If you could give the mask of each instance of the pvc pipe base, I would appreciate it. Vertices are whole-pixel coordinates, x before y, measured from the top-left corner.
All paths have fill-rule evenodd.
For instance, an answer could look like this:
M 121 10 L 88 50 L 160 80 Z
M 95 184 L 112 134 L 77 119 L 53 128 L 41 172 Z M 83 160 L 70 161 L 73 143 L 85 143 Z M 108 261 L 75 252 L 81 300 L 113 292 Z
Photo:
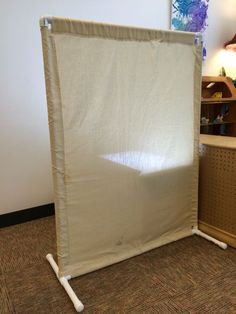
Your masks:
M 227 244 L 216 239 L 208 235 L 201 231 L 196 227 L 195 226 L 192 230 L 192 234 L 195 234 L 204 238 L 211 242 L 212 242 L 220 247 L 220 248 L 225 249 L 227 248 Z
M 56 275 L 60 283 L 64 288 L 74 305 L 75 308 L 77 312 L 82 312 L 84 308 L 84 306 L 80 300 L 78 298 L 71 287 L 68 281 L 70 278 L 71 280 L 71 276 L 61 277 L 59 277 L 59 271 L 58 266 L 55 261 L 52 255 L 53 254 L 47 254 L 46 258 L 50 264 Z

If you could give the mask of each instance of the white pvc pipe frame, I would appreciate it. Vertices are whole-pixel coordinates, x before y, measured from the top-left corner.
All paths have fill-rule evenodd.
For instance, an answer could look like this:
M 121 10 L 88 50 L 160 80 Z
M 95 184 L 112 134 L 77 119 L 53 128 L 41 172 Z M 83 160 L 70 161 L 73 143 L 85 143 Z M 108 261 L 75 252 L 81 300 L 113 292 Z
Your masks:
M 52 255 L 53 254 L 47 254 L 46 258 L 50 264 L 54 271 L 59 281 L 64 288 L 73 303 L 75 308 L 77 312 L 82 312 L 84 308 L 84 306 L 77 296 L 76 295 L 70 285 L 68 281 L 69 280 L 71 279 L 71 276 L 61 277 L 59 277 L 59 272 L 58 266 L 55 261 Z M 209 236 L 201 231 L 196 227 L 195 226 L 192 230 L 192 234 L 194 235 L 195 234 L 204 238 L 212 242 L 220 247 L 220 248 L 225 249 L 227 248 L 227 244 L 216 239 L 210 236 Z M 48 17 L 42 17 L 40 20 L 40 26 L 46 27 L 50 29 L 51 25 L 51 18 L 50 16 Z M 202 41 L 201 33 L 197 33 L 195 39 L 195 43 L 198 44 Z

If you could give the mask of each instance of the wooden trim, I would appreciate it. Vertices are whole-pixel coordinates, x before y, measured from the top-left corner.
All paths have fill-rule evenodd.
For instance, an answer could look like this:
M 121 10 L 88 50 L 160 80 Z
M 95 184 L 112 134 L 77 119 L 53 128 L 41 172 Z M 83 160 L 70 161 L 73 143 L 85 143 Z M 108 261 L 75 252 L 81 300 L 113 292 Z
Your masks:
M 48 204 L 32 208 L 22 210 L 0 215 L 0 228 L 22 223 L 44 217 L 50 216 L 55 214 L 54 205 L 53 203 L 49 204 Z
M 217 239 L 222 241 L 235 248 L 236 248 L 236 235 L 229 233 L 225 231 L 214 226 L 208 224 L 202 221 L 200 221 L 198 222 L 199 230 L 200 230 L 216 238 Z
M 224 83 L 226 87 L 227 87 L 231 94 L 231 96 L 229 97 L 215 98 L 216 99 L 204 97 L 203 96 L 204 93 L 202 93 L 202 100 L 206 102 L 213 102 L 211 101 L 217 102 L 217 101 L 221 103 L 223 99 L 223 102 L 231 101 L 235 101 L 236 99 L 236 90 L 233 83 L 232 79 L 230 77 L 216 76 L 218 77 L 208 76 L 203 76 L 202 79 L 202 85 L 205 85 L 205 83 Z

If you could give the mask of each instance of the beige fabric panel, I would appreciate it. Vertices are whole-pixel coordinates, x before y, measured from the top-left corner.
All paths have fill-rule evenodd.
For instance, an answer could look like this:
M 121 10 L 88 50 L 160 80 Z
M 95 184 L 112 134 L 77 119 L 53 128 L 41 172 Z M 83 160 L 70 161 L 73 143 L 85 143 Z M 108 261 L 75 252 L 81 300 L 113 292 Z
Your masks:
M 201 47 L 194 45 L 194 34 L 141 29 L 52 18 L 51 30 L 42 28 L 46 80 L 48 101 L 55 194 L 59 265 L 60 275 L 68 275 L 77 276 L 117 262 L 178 239 L 191 235 L 191 227 L 197 224 L 198 141 L 201 67 Z

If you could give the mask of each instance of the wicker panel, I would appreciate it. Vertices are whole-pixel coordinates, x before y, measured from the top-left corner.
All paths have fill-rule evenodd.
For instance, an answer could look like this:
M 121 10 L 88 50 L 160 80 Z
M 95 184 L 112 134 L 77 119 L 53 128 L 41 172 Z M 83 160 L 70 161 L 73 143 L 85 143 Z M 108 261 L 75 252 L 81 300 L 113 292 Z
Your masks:
M 208 224 L 214 226 L 231 234 L 236 236 L 236 150 L 220 147 L 216 147 L 205 145 L 200 145 L 200 167 L 199 190 L 199 219 Z

